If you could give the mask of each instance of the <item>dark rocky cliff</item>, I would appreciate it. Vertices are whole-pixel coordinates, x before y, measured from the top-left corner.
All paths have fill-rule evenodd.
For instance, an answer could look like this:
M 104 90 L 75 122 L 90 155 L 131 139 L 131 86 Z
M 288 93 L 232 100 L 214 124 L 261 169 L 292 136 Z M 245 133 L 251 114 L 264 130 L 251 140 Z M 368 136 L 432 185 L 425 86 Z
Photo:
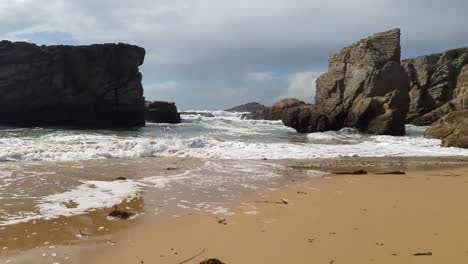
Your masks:
M 141 81 L 142 77 L 138 67 L 144 63 L 145 50 L 139 47 L 125 44 L 112 44 L 81 46 L 38 46 L 31 43 L 2 41 L 0 45 L 0 125 L 29 126 L 66 126 L 89 127 L 123 127 L 144 126 L 145 106 Z

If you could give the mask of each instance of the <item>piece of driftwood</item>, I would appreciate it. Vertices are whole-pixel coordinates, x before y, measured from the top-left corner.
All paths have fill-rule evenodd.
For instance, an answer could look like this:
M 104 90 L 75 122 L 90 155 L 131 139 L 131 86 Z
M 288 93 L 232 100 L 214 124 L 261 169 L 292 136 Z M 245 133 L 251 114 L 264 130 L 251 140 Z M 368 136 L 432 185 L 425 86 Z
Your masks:
M 279 204 L 286 205 L 290 203 L 285 199 L 280 199 L 280 201 L 255 201 L 255 203 L 264 203 L 275 204 Z
M 432 252 L 425 252 L 421 253 L 416 253 L 412 255 L 416 256 L 432 256 Z
M 389 172 L 385 172 L 377 173 L 375 174 L 386 175 L 406 175 L 406 173 L 401 171 L 391 171 Z
M 344 175 L 363 175 L 368 174 L 368 172 L 362 169 L 359 170 L 349 171 L 333 172 L 333 174 Z

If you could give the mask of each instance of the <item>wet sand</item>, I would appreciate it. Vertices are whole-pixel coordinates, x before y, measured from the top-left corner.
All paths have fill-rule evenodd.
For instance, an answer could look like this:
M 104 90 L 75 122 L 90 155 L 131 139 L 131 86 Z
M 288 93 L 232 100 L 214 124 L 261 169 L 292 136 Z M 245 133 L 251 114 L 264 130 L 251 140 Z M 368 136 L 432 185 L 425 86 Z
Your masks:
M 8 227 L 0 231 L 0 263 L 198 263 L 204 259 L 215 257 L 227 263 L 468 263 L 468 203 L 468 161 L 463 158 L 374 158 L 349 158 L 351 159 L 303 161 L 265 161 L 285 166 L 277 190 L 254 190 L 244 193 L 235 200 L 225 199 L 222 206 L 231 210 L 218 214 L 188 210 L 174 218 L 172 213 L 166 213 L 167 218 L 155 217 L 142 199 L 131 201 L 122 208 L 139 208 L 141 215 L 135 219 L 127 221 L 109 221 L 104 217 L 109 210 L 100 210 L 84 215 L 64 219 L 48 220 L 38 224 L 36 243 L 27 245 L 19 227 Z M 316 170 L 343 172 L 362 168 L 368 171 L 367 175 L 330 174 L 319 177 L 305 177 Z M 405 175 L 385 175 L 376 173 L 404 170 Z M 82 235 L 77 228 L 85 223 L 89 223 Z M 20 226 L 31 234 L 27 224 Z M 431 253 L 431 255 L 413 256 L 418 253 Z

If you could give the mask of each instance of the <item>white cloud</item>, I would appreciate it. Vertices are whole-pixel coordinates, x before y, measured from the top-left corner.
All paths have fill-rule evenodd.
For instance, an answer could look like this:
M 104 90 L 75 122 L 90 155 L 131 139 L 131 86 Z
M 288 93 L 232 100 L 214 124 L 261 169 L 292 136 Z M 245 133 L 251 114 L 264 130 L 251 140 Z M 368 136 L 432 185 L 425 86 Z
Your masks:
M 303 100 L 307 102 L 312 102 L 315 100 L 316 86 L 316 80 L 323 72 L 310 71 L 312 72 L 302 72 L 291 75 L 289 79 L 290 80 L 289 85 L 285 93 L 281 98 L 295 98 Z

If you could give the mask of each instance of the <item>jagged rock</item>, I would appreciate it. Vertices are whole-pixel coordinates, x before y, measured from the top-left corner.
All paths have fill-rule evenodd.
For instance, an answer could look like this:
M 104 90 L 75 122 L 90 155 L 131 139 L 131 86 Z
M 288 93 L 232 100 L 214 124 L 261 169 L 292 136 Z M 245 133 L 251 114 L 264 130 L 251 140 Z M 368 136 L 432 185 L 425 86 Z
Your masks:
M 249 103 L 241 105 L 225 110 L 225 111 L 232 112 L 248 112 L 252 113 L 263 109 L 267 107 L 256 102 L 251 102 L 253 103 Z
M 336 130 L 346 127 L 353 127 L 364 133 L 376 134 L 399 135 L 405 135 L 405 117 L 408 110 L 409 100 L 408 90 L 409 86 L 409 79 L 404 69 L 400 64 L 400 29 L 396 29 L 385 32 L 378 33 L 366 39 L 361 40 L 355 44 L 342 50 L 329 58 L 329 71 L 317 79 L 316 105 L 302 106 L 290 109 L 283 121 L 286 125 L 294 128 L 299 132 L 307 133 L 330 130 Z
M 0 124 L 4 125 L 25 126 L 66 126 L 99 127 L 123 127 L 144 126 L 145 106 L 141 81 L 142 77 L 138 67 L 144 63 L 145 49 L 127 44 L 110 44 L 83 46 L 39 46 L 30 43 L 20 42 L 0 41 Z
M 300 106 L 305 105 L 305 102 L 297 99 L 291 98 L 287 98 L 289 99 L 284 99 L 274 104 L 273 106 L 264 108 L 247 115 L 246 114 L 246 118 L 250 119 L 263 120 L 281 120 L 286 117 L 289 109 Z
M 425 133 L 425 136 L 429 138 L 435 138 L 442 139 L 442 145 L 446 147 L 455 147 L 468 148 L 468 110 L 464 110 L 460 111 L 455 111 L 448 114 L 440 119 L 436 122 L 431 125 Z
M 467 74 L 467 69 L 463 70 L 468 63 L 468 48 L 461 48 L 447 51 L 443 53 L 429 55 L 401 61 L 410 79 L 410 96 L 411 100 L 408 114 L 406 118 L 408 123 L 419 125 L 428 125 L 436 121 L 446 114 L 452 111 L 466 109 L 459 105 L 457 99 L 456 87 L 462 74 Z
M 151 102 L 146 102 L 146 120 L 150 122 L 161 123 L 167 123 L 176 124 L 181 122 L 180 114 L 179 114 L 175 103 L 171 102 L 157 101 Z

